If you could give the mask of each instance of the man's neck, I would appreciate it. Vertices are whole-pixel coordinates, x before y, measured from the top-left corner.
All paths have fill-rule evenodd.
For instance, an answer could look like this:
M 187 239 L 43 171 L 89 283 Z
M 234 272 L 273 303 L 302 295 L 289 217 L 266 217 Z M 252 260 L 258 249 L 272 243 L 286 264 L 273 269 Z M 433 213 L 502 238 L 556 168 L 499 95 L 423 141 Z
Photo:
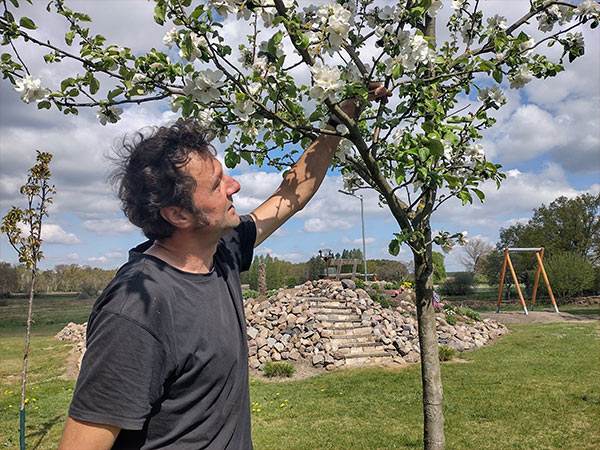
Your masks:
M 199 235 L 191 236 L 188 234 L 175 232 L 171 237 L 156 240 L 153 245 L 143 253 L 159 258 L 170 265 L 182 271 L 193 273 L 208 273 L 212 270 L 214 255 L 217 249 L 218 239 L 199 239 Z

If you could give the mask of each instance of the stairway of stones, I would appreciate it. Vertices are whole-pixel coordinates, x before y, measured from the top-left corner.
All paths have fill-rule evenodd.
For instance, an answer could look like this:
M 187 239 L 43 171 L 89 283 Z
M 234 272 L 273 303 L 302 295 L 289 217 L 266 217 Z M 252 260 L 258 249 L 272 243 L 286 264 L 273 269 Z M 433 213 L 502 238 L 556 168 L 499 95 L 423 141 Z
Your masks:
M 348 299 L 336 300 L 325 297 L 296 297 L 297 300 L 308 302 L 310 311 L 314 314 L 316 319 L 324 326 L 321 335 L 325 338 L 329 338 L 334 351 L 339 352 L 337 356 L 343 356 L 344 364 L 349 367 L 355 367 L 369 365 L 380 365 L 394 362 L 392 355 L 385 351 L 385 345 L 376 339 L 372 326 L 368 323 L 363 323 L 359 315 L 349 305 Z

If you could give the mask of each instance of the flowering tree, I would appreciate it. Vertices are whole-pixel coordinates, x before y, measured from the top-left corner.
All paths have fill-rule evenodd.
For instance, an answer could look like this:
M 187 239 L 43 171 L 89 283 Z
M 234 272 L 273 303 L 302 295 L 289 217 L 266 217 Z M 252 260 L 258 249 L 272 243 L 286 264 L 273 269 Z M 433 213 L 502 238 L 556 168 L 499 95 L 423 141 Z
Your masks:
M 499 108 L 507 101 L 499 85 L 507 78 L 512 89 L 519 89 L 534 78 L 550 78 L 563 70 L 563 60 L 572 61 L 584 53 L 582 34 L 574 31 L 575 27 L 598 25 L 599 3 L 589 0 L 579 4 L 548 0 L 529 0 L 529 11 L 512 24 L 500 15 L 484 17 L 479 0 L 452 0 L 447 42 L 436 42 L 436 15 L 443 3 L 438 0 L 408 0 L 392 5 L 371 0 L 331 0 L 302 8 L 306 3 L 293 0 L 156 0 L 154 20 L 168 29 L 164 35 L 165 52 L 154 49 L 142 55 L 134 55 L 129 48 L 107 43 L 104 36 L 91 34 L 85 25 L 91 17 L 68 9 L 62 0 L 54 0 L 47 8 L 68 20 L 64 46 L 35 38 L 35 23 L 25 16 L 17 20 L 4 0 L 4 13 L 0 21 L 6 53 L 1 56 L 2 75 L 16 86 L 24 102 L 37 102 L 38 109 L 55 107 L 67 114 L 77 114 L 79 107 L 94 107 L 102 125 L 118 121 L 125 105 L 167 99 L 171 108 L 185 117 L 193 117 L 213 129 L 225 146 L 225 164 L 232 168 L 243 160 L 251 164 L 267 164 L 281 169 L 293 163 L 298 144 L 304 146 L 321 133 L 338 135 L 343 138 L 332 164 L 344 175 L 346 190 L 374 189 L 399 224 L 388 248 L 395 256 L 403 243 L 409 246 L 414 255 L 423 383 L 426 449 L 444 447 L 441 383 L 432 297 L 432 243 L 448 249 L 465 238 L 464 233 L 441 232 L 434 236 L 430 225 L 431 215 L 447 200 L 456 196 L 465 204 L 485 197 L 479 186 L 486 180 L 502 181 L 500 166 L 487 161 L 480 140 L 482 131 L 495 123 L 487 111 Z M 24 43 L 48 49 L 44 58 L 49 64 L 69 60 L 79 62 L 83 71 L 47 88 L 29 72 L 17 49 Z M 247 39 L 236 48 L 222 35 L 223 21 L 233 16 L 247 31 Z M 368 84 L 378 80 L 395 94 L 391 103 L 368 103 Z M 353 116 L 346 115 L 339 105 L 341 98 L 356 97 L 359 107 Z M 554 60 L 540 53 L 543 44 L 560 46 L 563 54 Z M 457 108 L 457 102 L 477 91 L 476 108 Z M 326 120 L 334 114 L 341 123 L 334 132 L 324 128 Z
M 20 417 L 20 449 L 25 450 L 25 410 L 26 402 L 25 398 L 28 358 L 30 343 L 30 334 L 32 319 L 33 298 L 38 270 L 37 264 L 44 256 L 40 249 L 42 242 L 41 236 L 43 218 L 48 215 L 47 207 L 52 201 L 52 196 L 55 192 L 55 187 L 49 183 L 50 175 L 49 164 L 52 158 L 51 154 L 44 152 L 37 151 L 37 163 L 29 169 L 29 174 L 26 184 L 20 188 L 20 193 L 27 198 L 27 208 L 23 209 L 15 206 L 3 217 L 0 231 L 6 234 L 9 242 L 16 251 L 19 257 L 19 262 L 24 264 L 31 274 L 25 347 L 24 351 L 21 390 Z

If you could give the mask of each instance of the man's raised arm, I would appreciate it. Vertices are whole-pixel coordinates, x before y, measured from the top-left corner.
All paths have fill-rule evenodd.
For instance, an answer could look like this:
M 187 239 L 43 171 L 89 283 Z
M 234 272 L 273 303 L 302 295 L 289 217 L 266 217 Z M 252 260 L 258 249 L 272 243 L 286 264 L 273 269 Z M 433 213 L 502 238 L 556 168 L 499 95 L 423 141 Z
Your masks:
M 289 219 L 293 215 L 304 207 L 317 191 L 323 180 L 334 155 L 341 138 L 333 135 L 320 135 L 304 152 L 293 167 L 289 170 L 281 184 L 272 196 L 254 210 L 251 214 L 256 224 L 257 232 L 255 247 L 261 243 Z M 379 84 L 370 85 L 371 93 L 368 99 L 384 99 L 391 94 L 384 87 Z M 354 100 L 348 99 L 342 103 L 341 108 L 352 118 L 356 106 Z M 334 128 L 328 125 L 330 129 Z

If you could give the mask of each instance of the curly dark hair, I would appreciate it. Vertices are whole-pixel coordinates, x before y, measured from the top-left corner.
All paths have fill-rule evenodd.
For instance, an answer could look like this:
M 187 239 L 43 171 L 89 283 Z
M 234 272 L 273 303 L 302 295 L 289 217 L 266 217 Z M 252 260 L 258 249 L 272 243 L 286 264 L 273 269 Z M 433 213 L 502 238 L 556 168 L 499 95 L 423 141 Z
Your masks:
M 201 220 L 202 214 L 193 207 L 192 194 L 196 186 L 195 180 L 180 170 L 189 160 L 192 153 L 204 156 L 214 156 L 216 152 L 210 141 L 213 134 L 191 119 L 179 121 L 166 126 L 148 128 L 138 131 L 132 136 L 125 136 L 115 150 L 114 162 L 116 167 L 109 177 L 110 182 L 114 186 L 121 201 L 122 210 L 133 224 L 139 227 L 148 239 L 155 240 L 171 236 L 176 228 L 160 216 L 160 210 L 165 207 L 177 206 L 194 213 Z

